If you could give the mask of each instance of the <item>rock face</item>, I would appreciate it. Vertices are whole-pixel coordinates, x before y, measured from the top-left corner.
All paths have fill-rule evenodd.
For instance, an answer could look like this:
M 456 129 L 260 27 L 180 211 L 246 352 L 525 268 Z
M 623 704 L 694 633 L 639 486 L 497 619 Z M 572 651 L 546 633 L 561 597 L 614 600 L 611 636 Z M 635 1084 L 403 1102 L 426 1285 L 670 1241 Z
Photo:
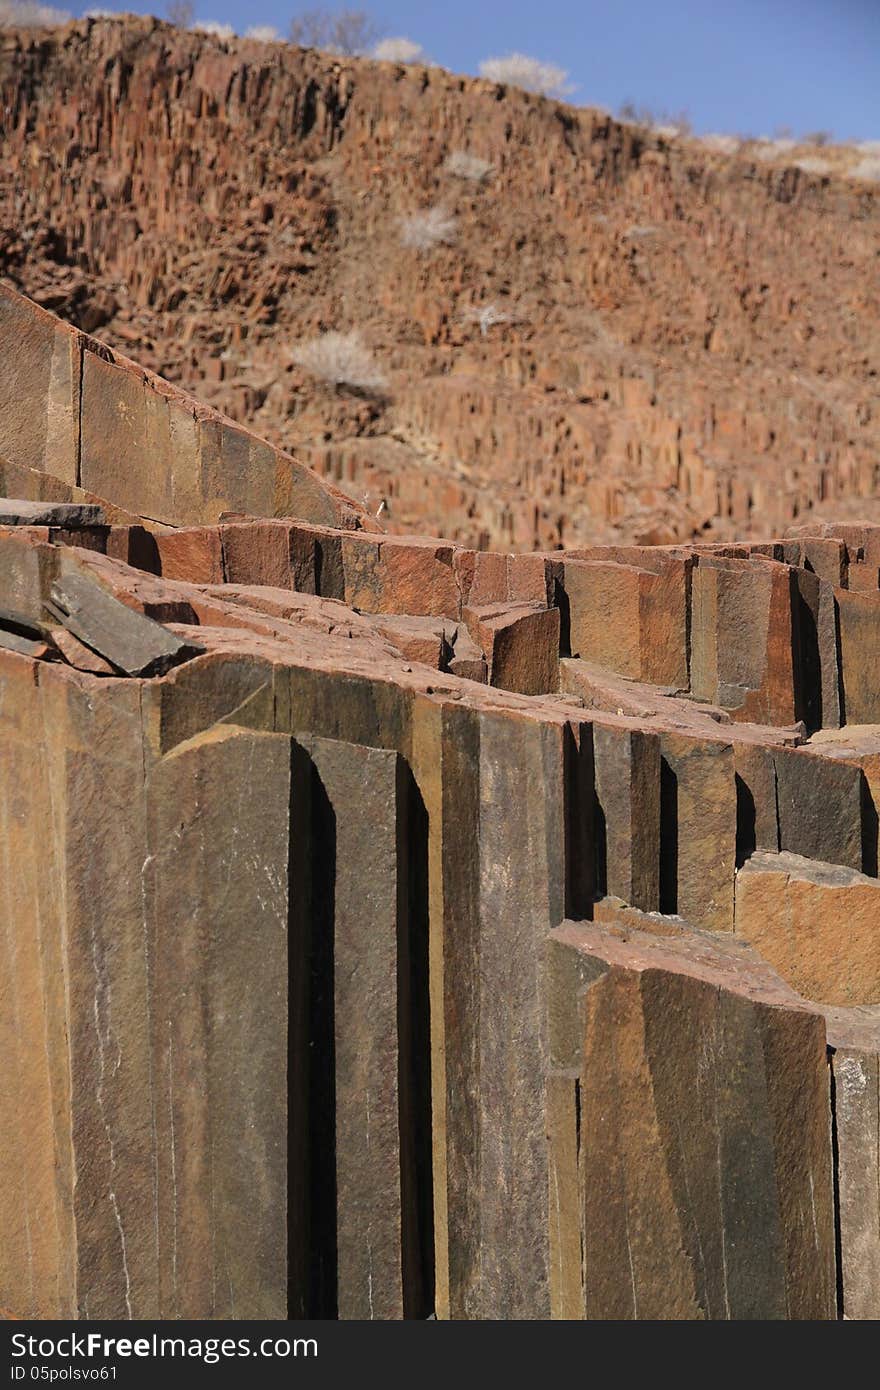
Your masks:
M 0 401 L 3 501 L 0 561 L 0 1305 L 21 1317 L 121 1318 L 864 1318 L 878 1316 L 877 1140 L 880 709 L 873 652 L 880 632 L 880 528 L 826 525 L 771 541 L 508 554 L 369 530 L 369 517 L 297 463 L 5 290 L 0 307 Z M 85 486 L 86 437 L 100 437 L 105 416 L 121 434 Z M 285 496 L 285 516 L 245 516 L 239 508 L 268 494 Z M 149 488 L 165 498 L 162 518 L 134 512 Z M 31 345 L 33 374 L 10 364 L 20 343 Z M 113 370 L 93 395 L 87 358 Z M 158 419 L 174 449 L 157 451 Z
M 25 293 L 269 439 L 273 448 L 237 441 L 235 510 L 304 514 L 272 480 L 276 445 L 318 470 L 398 530 L 448 536 L 470 547 L 525 550 L 610 542 L 777 535 L 812 509 L 841 519 L 877 517 L 878 185 L 848 177 L 847 156 L 827 149 L 828 173 L 813 173 L 806 155 L 746 140 L 735 154 L 439 70 L 341 59 L 284 45 L 220 39 L 129 16 L 123 21 L 84 20 L 52 33 L 4 33 L 0 45 L 0 274 Z M 128 381 L 127 407 L 164 464 L 146 476 L 102 412 L 87 411 L 80 484 L 148 516 L 189 521 L 202 486 L 213 500 L 223 443 L 204 417 L 167 436 L 172 402 L 147 402 L 138 381 Z M 323 331 L 359 332 L 386 385 L 374 388 L 323 385 L 297 363 L 297 349 Z M 454 241 L 421 251 L 401 245 L 401 219 L 437 206 L 455 220 Z M 52 427 L 64 436 L 65 403 L 78 363 L 60 353 L 50 369 L 21 366 L 53 402 Z M 112 360 L 86 353 L 82 385 L 97 400 L 118 388 Z M 202 461 L 203 479 L 182 480 L 169 500 L 166 461 L 176 448 Z M 457 176 L 448 158 L 465 151 L 491 166 L 479 181 Z M 20 427 L 46 445 L 38 416 Z
M 561 1287 L 582 1283 L 581 1318 L 828 1318 L 834 1314 L 834 1225 L 824 1021 L 817 1012 L 801 1010 L 760 971 L 724 948 L 686 934 L 673 941 L 585 924 L 564 923 L 552 934 L 550 947 L 557 1031 L 554 1061 L 569 1080 L 579 1147 L 577 1169 L 560 1188 L 579 1192 L 579 1203 L 554 1213 L 560 1229 L 581 1227 L 582 1269 L 557 1267 Z M 551 1165 L 564 1171 L 572 1152 L 551 1142 Z

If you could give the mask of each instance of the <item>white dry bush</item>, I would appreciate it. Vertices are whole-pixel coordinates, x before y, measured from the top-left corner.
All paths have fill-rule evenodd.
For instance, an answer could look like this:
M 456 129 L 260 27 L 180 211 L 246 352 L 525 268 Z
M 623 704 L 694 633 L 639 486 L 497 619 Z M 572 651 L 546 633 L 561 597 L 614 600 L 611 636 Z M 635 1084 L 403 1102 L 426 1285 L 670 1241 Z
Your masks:
M 92 8 L 84 11 L 83 18 L 96 20 L 121 19 L 122 13 L 101 8 Z
M 483 182 L 492 172 L 493 166 L 490 162 L 468 152 L 457 150 L 451 152 L 446 159 L 443 168 L 452 176 L 474 182 Z
M 72 17 L 71 13 L 54 7 L 31 2 L 31 0 L 0 0 L 0 29 L 13 28 L 43 28 L 66 24 Z
M 754 152 L 754 157 L 762 161 L 770 161 L 786 154 L 795 148 L 795 141 L 787 137 L 770 138 L 766 137 L 760 137 L 757 147 Z
M 479 64 L 480 75 L 487 80 L 500 84 L 514 86 L 543 96 L 560 98 L 570 94 L 574 89 L 568 81 L 568 71 L 558 66 L 520 53 L 514 52 L 502 57 L 490 57 Z
M 880 182 L 880 155 L 865 157 L 847 171 L 848 177 L 871 182 Z
M 405 64 L 415 62 L 424 62 L 426 56 L 420 44 L 408 38 L 401 36 L 382 39 L 376 44 L 372 51 L 372 57 L 377 60 Z
M 245 32 L 244 37 L 251 40 L 266 43 L 282 42 L 282 38 L 281 34 L 274 26 L 268 25 L 256 25 L 248 28 Z
M 808 156 L 795 161 L 793 166 L 805 173 L 818 176 L 826 175 L 831 172 L 832 166 L 828 160 L 816 157 Z
M 652 127 L 654 134 L 665 139 L 672 139 L 676 138 L 682 133 L 679 127 L 674 124 L 659 124 Z
M 858 142 L 854 146 L 855 150 L 865 155 L 876 155 L 880 156 L 880 140 L 867 140 Z
M 223 40 L 233 39 L 236 35 L 233 27 L 213 20 L 198 20 L 190 26 L 193 31 L 204 33 Z
M 500 309 L 493 302 L 483 306 L 473 306 L 466 310 L 463 317 L 466 322 L 478 324 L 482 338 L 487 337 L 490 329 L 494 326 L 513 322 L 514 318 L 511 314 Z
M 456 233 L 456 222 L 454 217 L 441 207 L 434 206 L 409 215 L 401 219 L 401 242 L 405 247 L 422 252 L 430 250 L 441 244 L 450 244 L 454 241 Z
M 357 331 L 346 332 L 330 331 L 298 345 L 292 352 L 293 360 L 312 376 L 329 384 L 348 387 L 374 394 L 381 393 L 386 384 L 385 378 Z
M 738 151 L 742 142 L 738 137 L 731 135 L 710 133 L 700 137 L 700 142 L 707 148 L 718 153 L 726 155 L 735 155 Z

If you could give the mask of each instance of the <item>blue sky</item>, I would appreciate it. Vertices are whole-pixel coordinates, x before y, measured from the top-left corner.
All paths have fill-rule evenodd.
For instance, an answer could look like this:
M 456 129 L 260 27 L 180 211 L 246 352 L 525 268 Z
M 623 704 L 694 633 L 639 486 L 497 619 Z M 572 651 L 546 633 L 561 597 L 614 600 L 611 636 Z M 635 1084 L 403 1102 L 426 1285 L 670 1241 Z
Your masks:
M 797 134 L 826 129 L 838 139 L 880 139 L 880 0 L 644 0 L 548 0 L 527 4 L 519 0 L 444 0 L 416 5 L 399 0 L 344 0 L 338 8 L 367 9 L 387 34 L 418 40 L 433 60 L 457 72 L 476 73 L 482 59 L 516 50 L 566 68 L 575 87 L 572 102 L 605 106 L 615 112 L 627 99 L 658 113 L 688 113 L 696 130 L 768 136 L 786 126 Z M 296 10 L 320 8 L 314 0 L 300 6 L 277 0 L 196 0 L 197 17 L 232 24 L 239 33 L 254 24 L 273 24 L 285 34 Z M 85 0 L 74 8 L 78 14 L 92 4 L 164 15 L 164 0 L 150 4 L 116 3 L 112 0 Z

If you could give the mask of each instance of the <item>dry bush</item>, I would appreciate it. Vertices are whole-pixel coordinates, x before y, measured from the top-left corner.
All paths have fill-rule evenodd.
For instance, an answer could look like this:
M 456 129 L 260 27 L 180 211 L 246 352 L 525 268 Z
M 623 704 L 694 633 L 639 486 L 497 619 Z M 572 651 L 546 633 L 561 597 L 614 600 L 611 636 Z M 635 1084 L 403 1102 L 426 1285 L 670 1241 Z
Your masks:
M 345 56 L 363 56 L 369 53 L 381 37 L 380 29 L 364 10 L 342 10 L 334 12 L 319 9 L 304 12 L 293 19 L 290 28 L 290 41 L 297 46 L 315 48 Z
M 166 9 L 167 18 L 171 24 L 181 28 L 190 28 L 195 18 L 195 6 L 192 0 L 169 0 Z
M 444 169 L 453 176 L 474 182 L 482 182 L 489 176 L 494 166 L 488 161 L 464 151 L 457 150 L 450 153 L 444 163 Z
M 421 45 L 410 39 L 402 36 L 382 39 L 373 47 L 372 56 L 375 60 L 406 64 L 414 62 L 425 62 L 426 56 Z
M 795 140 L 785 137 L 781 137 L 770 139 L 763 136 L 754 152 L 754 157 L 760 161 L 767 162 L 777 158 L 787 153 L 795 147 Z
M 847 171 L 848 177 L 870 182 L 880 182 L 880 156 L 867 156 Z
M 456 219 L 440 206 L 435 206 L 412 214 L 401 219 L 401 241 L 404 246 L 421 252 L 428 251 L 441 244 L 450 244 L 454 241 L 456 233 Z
M 500 84 L 514 86 L 543 96 L 560 98 L 570 94 L 574 88 L 568 83 L 568 71 L 560 67 L 516 52 L 500 57 L 492 57 L 481 62 L 479 66 L 480 75 L 487 80 Z
M 804 157 L 794 162 L 794 167 L 808 174 L 819 176 L 823 176 L 829 174 L 832 169 L 831 163 L 825 159 L 814 157 Z
M 741 145 L 740 139 L 732 135 L 712 133 L 700 136 L 700 143 L 708 149 L 726 155 L 733 155 L 737 153 Z
M 200 20 L 195 22 L 190 26 L 193 31 L 207 34 L 225 41 L 235 38 L 236 34 L 232 26 L 212 20 Z
M 465 322 L 478 324 L 482 338 L 486 338 L 491 327 L 498 325 L 516 322 L 516 316 L 499 308 L 496 304 L 490 303 L 484 306 L 473 306 L 467 309 L 463 316 Z
M 293 360 L 312 376 L 329 384 L 348 387 L 371 394 L 381 394 L 386 384 L 384 376 L 357 331 L 343 332 L 331 331 L 298 345 L 292 352 Z
M 280 33 L 274 26 L 268 25 L 256 25 L 248 28 L 245 32 L 244 37 L 250 40 L 267 43 L 273 43 L 283 41 Z

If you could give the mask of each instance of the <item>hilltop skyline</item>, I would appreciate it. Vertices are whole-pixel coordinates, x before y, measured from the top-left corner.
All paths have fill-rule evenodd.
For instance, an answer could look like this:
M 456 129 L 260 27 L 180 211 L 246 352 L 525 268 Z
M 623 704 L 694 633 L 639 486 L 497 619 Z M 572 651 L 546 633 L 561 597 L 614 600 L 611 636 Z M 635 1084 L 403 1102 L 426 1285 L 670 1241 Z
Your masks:
M 880 105 L 876 55 L 880 49 L 880 9 L 864 0 L 844 0 L 833 7 L 822 0 L 744 0 L 725 14 L 696 0 L 679 0 L 661 9 L 647 0 L 636 0 L 614 12 L 592 0 L 579 4 L 561 0 L 540 7 L 488 3 L 476 10 L 459 0 L 423 5 L 416 14 L 403 0 L 382 0 L 367 11 L 386 37 L 406 37 L 420 46 L 429 60 L 458 73 L 477 75 L 483 60 L 517 51 L 566 69 L 572 89 L 568 98 L 575 105 L 604 107 L 616 114 L 626 102 L 661 119 L 685 114 L 698 133 L 723 132 L 754 136 L 826 134 L 838 142 L 880 139 Z M 252 26 L 272 26 L 286 38 L 292 18 L 306 9 L 271 0 L 247 8 L 237 0 L 197 0 L 196 21 L 229 25 L 240 35 Z M 166 5 L 130 3 L 118 9 L 166 16 Z M 77 16 L 91 8 L 87 2 L 71 6 Z

